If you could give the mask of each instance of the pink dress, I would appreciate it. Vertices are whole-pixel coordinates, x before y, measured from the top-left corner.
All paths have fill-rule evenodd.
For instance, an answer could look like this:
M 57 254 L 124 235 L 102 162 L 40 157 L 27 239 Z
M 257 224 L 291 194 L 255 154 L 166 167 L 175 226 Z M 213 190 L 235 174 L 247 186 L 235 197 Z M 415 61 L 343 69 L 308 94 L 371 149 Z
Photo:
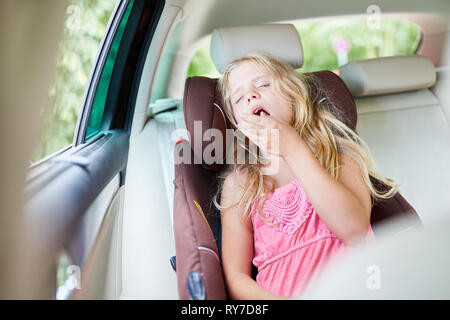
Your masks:
M 254 246 L 254 255 L 253 264 L 258 268 L 257 283 L 273 294 L 289 297 L 299 295 L 304 292 L 309 282 L 317 275 L 320 268 L 324 266 L 328 259 L 349 247 L 333 234 L 320 218 L 310 202 L 297 178 L 288 184 L 278 188 L 272 193 L 268 194 L 262 208 L 262 213 L 271 225 L 266 224 L 256 212 L 254 203 L 251 216 L 253 226 Z M 370 224 L 365 243 L 375 240 Z

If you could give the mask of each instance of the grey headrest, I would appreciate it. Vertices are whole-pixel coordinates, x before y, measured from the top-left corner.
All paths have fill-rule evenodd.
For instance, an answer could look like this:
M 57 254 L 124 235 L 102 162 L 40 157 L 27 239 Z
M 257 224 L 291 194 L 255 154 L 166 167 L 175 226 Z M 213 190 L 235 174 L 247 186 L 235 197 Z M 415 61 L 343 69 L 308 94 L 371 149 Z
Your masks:
M 433 63 L 428 58 L 418 55 L 412 55 L 410 56 L 400 56 L 379 58 L 350 62 L 340 68 L 339 74 L 346 84 L 354 97 L 392 93 L 431 87 L 436 81 L 436 73 Z
M 292 24 L 269 24 L 265 25 L 247 26 L 216 29 L 212 32 L 211 49 L 211 56 L 218 71 L 222 73 L 225 66 L 234 60 L 253 52 L 267 53 L 283 61 L 288 63 L 294 68 L 300 68 L 303 63 L 302 45 L 297 31 Z

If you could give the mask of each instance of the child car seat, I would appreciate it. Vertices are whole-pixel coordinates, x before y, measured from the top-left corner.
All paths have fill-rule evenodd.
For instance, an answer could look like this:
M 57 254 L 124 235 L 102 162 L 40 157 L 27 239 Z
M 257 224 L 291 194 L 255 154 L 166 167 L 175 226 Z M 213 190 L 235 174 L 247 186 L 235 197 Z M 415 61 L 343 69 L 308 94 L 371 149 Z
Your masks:
M 180 163 L 175 165 L 174 216 L 174 228 L 176 248 L 176 256 L 170 261 L 177 272 L 179 299 L 226 299 L 227 295 L 221 265 L 221 234 L 220 217 L 212 202 L 212 198 L 217 188 L 217 176 L 224 166 L 217 163 L 205 163 L 202 159 L 204 148 L 211 142 L 207 141 L 198 146 L 183 139 L 176 144 L 174 152 L 176 157 L 187 156 L 193 161 L 189 163 Z M 292 25 L 273 25 L 254 26 L 217 29 L 213 31 L 211 53 L 218 70 L 222 70 L 226 64 L 252 50 L 265 51 L 289 63 L 296 69 L 302 66 L 302 50 L 297 31 Z M 191 77 L 186 80 L 183 105 L 186 127 L 190 135 L 190 141 L 204 141 L 198 135 L 202 136 L 207 129 L 214 128 L 222 131 L 222 137 L 226 136 L 227 121 L 221 108 L 223 104 L 222 98 L 216 88 L 217 79 L 202 77 Z M 317 99 L 323 100 L 324 106 L 352 129 L 356 131 L 357 114 L 356 107 L 352 96 L 345 84 L 337 75 L 330 71 L 314 72 L 324 91 L 318 94 Z M 373 206 L 371 214 L 371 223 L 375 233 L 378 224 L 394 217 L 404 216 L 411 217 L 405 224 L 405 229 L 421 224 L 415 209 L 398 193 L 389 200 L 377 201 Z M 388 187 L 381 182 L 371 179 L 377 188 L 382 189 Z M 201 121 L 201 130 L 194 130 L 194 121 Z M 225 138 L 222 146 L 226 147 Z

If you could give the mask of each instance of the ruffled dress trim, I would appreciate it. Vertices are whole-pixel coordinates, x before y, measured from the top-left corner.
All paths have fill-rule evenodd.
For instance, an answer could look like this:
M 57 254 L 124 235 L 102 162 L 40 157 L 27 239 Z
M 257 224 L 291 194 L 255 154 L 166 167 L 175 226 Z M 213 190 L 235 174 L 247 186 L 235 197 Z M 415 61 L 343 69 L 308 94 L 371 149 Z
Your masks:
M 292 234 L 295 233 L 313 211 L 313 207 L 308 198 L 299 181 L 296 179 L 288 184 L 276 189 L 264 202 L 262 210 L 264 216 L 268 222 L 272 225 L 275 230 L 288 234 Z

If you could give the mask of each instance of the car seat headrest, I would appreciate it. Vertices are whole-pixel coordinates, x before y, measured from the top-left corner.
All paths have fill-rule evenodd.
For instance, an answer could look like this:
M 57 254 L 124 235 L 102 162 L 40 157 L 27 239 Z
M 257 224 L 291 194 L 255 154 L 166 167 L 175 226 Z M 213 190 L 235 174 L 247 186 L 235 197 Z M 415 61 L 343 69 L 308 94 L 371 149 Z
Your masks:
M 212 34 L 211 45 L 211 57 L 217 69 L 221 73 L 226 65 L 235 60 L 247 54 L 256 52 L 263 53 L 267 53 L 289 64 L 295 69 L 301 67 L 303 63 L 303 55 L 301 42 L 297 31 L 292 24 L 269 24 L 265 25 L 246 26 L 215 29 Z
M 379 58 L 349 62 L 340 68 L 340 75 L 348 87 L 352 94 L 356 97 L 391 93 L 407 91 L 431 87 L 436 82 L 436 74 L 434 66 L 430 59 L 419 55 L 412 55 L 410 56 L 400 56 Z
M 195 156 L 205 169 L 215 169 L 218 163 L 205 163 L 203 156 L 206 147 L 214 141 L 215 137 L 210 142 L 204 133 L 209 129 L 217 129 L 221 134 L 222 139 L 221 143 L 223 148 L 223 160 L 226 156 L 226 150 L 227 140 L 226 131 L 228 123 L 222 108 L 224 105 L 222 98 L 217 88 L 217 79 L 213 79 L 205 77 L 191 77 L 186 79 L 183 105 L 186 127 L 189 133 L 191 141 L 190 144 Z M 354 131 L 356 129 L 357 115 L 356 106 L 352 96 L 345 84 L 337 75 L 330 71 L 321 71 L 312 73 L 317 79 L 321 86 L 323 92 L 320 94 L 312 93 L 318 100 L 322 100 L 323 106 Z
M 186 127 L 189 133 L 191 141 L 191 147 L 198 162 L 201 160 L 202 165 L 209 168 L 214 163 L 205 163 L 203 157 L 203 153 L 205 149 L 216 137 L 211 137 L 211 141 L 206 141 L 205 136 L 206 129 L 218 129 L 223 138 L 222 143 L 223 150 L 225 154 L 226 135 L 227 123 L 225 115 L 221 108 L 223 104 L 220 92 L 216 89 L 217 83 L 217 79 L 213 79 L 205 77 L 191 77 L 186 79 L 183 103 L 183 109 Z M 194 143 L 194 141 L 201 141 L 201 146 Z

